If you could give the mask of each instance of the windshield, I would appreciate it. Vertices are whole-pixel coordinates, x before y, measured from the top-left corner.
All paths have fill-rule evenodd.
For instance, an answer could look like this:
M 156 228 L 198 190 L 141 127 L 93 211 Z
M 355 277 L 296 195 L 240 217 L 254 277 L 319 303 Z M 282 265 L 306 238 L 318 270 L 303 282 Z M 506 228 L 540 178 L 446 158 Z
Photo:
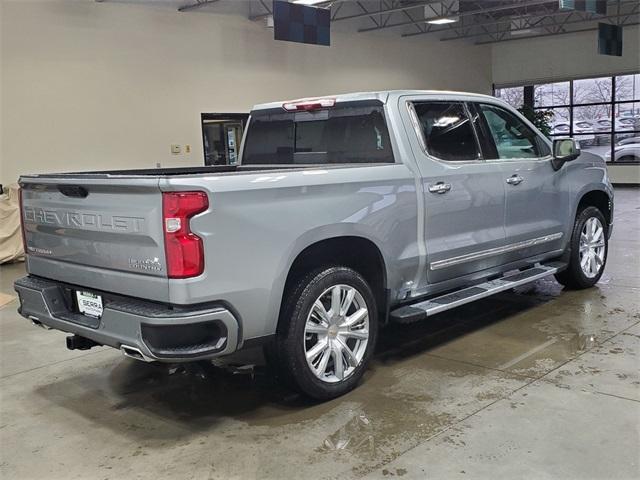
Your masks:
M 261 164 L 265 165 L 282 164 L 330 164 L 353 163 L 393 163 L 394 159 L 382 104 L 378 101 L 338 103 L 335 107 L 316 111 L 287 112 L 282 109 L 261 110 L 252 112 L 245 142 L 242 161 L 243 165 Z

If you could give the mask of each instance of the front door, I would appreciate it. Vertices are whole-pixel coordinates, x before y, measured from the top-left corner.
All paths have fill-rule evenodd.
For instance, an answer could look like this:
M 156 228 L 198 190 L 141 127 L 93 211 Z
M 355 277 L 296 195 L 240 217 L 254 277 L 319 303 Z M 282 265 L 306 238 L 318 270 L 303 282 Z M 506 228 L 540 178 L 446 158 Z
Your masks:
M 501 257 L 494 254 L 495 250 L 504 246 L 505 186 L 502 181 L 501 164 L 489 164 L 483 160 L 478 137 L 474 125 L 477 116 L 471 113 L 464 102 L 458 100 L 444 101 L 440 99 L 432 101 L 419 98 L 404 100 L 412 127 L 409 131 L 410 140 L 422 178 L 424 202 L 424 238 L 427 256 L 427 279 L 429 284 L 439 283 L 500 265 Z
M 501 106 L 488 103 L 477 103 L 475 107 L 480 116 L 480 121 L 487 138 L 492 144 L 492 153 L 487 156 L 487 164 L 500 165 L 501 179 L 506 189 L 505 227 L 508 250 L 505 255 L 505 261 L 515 261 L 541 254 L 560 250 L 566 240 L 563 236 L 564 226 L 569 215 L 569 191 L 563 190 L 562 181 L 565 169 L 554 171 L 551 162 L 551 149 L 545 140 L 541 137 L 516 114 Z

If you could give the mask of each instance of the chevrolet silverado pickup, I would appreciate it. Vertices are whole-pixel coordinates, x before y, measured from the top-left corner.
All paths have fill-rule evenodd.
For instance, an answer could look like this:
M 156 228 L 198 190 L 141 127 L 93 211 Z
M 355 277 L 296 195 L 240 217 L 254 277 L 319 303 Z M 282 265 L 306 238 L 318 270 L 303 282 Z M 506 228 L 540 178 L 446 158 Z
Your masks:
M 513 108 L 498 99 L 484 95 L 434 91 L 387 91 L 349 94 L 257 105 L 251 112 L 237 165 L 205 167 L 32 175 L 20 178 L 22 222 L 28 275 L 15 283 L 21 315 L 42 327 L 68 332 L 67 348 L 86 349 L 96 345 L 110 346 L 139 361 L 181 362 L 210 359 L 261 344 L 280 377 L 310 397 L 327 400 L 355 388 L 370 361 L 380 327 L 389 322 L 408 323 L 550 275 L 569 288 L 587 288 L 598 282 L 605 266 L 613 215 L 613 193 L 603 159 L 580 151 L 577 143 L 567 138 L 550 141 Z

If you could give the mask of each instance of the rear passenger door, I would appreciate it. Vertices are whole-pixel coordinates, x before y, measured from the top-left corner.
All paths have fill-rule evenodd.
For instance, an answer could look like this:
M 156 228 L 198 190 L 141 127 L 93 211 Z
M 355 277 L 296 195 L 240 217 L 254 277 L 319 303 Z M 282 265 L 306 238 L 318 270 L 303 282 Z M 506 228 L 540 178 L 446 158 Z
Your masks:
M 478 102 L 470 106 L 478 116 L 481 135 L 486 142 L 485 154 L 487 165 L 499 166 L 501 179 L 506 191 L 505 225 L 507 248 L 504 258 L 505 262 L 515 261 L 541 254 L 561 249 L 563 244 L 563 227 L 569 215 L 568 192 L 562 190 L 562 178 L 566 169 L 554 170 L 551 163 L 551 149 L 545 140 L 537 133 L 516 113 L 498 104 Z
M 457 99 L 443 100 L 439 97 L 432 100 L 424 97 L 401 97 L 400 102 L 400 111 L 407 116 L 405 120 L 411 146 L 420 172 L 424 207 L 424 240 L 427 256 L 427 279 L 430 284 L 444 282 L 500 265 L 501 258 L 493 254 L 493 249 L 502 247 L 505 242 L 504 220 L 505 210 L 505 193 L 500 164 L 487 164 L 483 160 L 474 125 L 478 116 L 469 110 L 465 102 Z

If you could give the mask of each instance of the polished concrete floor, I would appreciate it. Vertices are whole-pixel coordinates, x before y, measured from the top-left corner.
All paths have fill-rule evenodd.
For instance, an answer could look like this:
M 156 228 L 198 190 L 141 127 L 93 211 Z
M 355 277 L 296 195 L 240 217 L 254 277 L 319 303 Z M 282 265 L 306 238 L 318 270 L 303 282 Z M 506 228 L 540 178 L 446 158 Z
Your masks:
M 416 326 L 392 326 L 383 331 L 374 363 L 358 390 L 326 404 L 313 404 L 279 387 L 261 366 L 259 356 L 251 352 L 218 366 L 196 365 L 186 368 L 138 363 L 107 347 L 74 353 L 65 349 L 63 333 L 38 329 L 17 315 L 15 300 L 0 308 L 0 478 L 194 479 L 439 478 L 535 479 L 640 478 L 640 189 L 617 191 L 616 222 L 606 273 L 597 287 L 586 291 L 565 291 L 551 279 L 442 314 Z M 23 265 L 0 266 L 0 292 L 12 294 L 12 281 L 23 273 Z

